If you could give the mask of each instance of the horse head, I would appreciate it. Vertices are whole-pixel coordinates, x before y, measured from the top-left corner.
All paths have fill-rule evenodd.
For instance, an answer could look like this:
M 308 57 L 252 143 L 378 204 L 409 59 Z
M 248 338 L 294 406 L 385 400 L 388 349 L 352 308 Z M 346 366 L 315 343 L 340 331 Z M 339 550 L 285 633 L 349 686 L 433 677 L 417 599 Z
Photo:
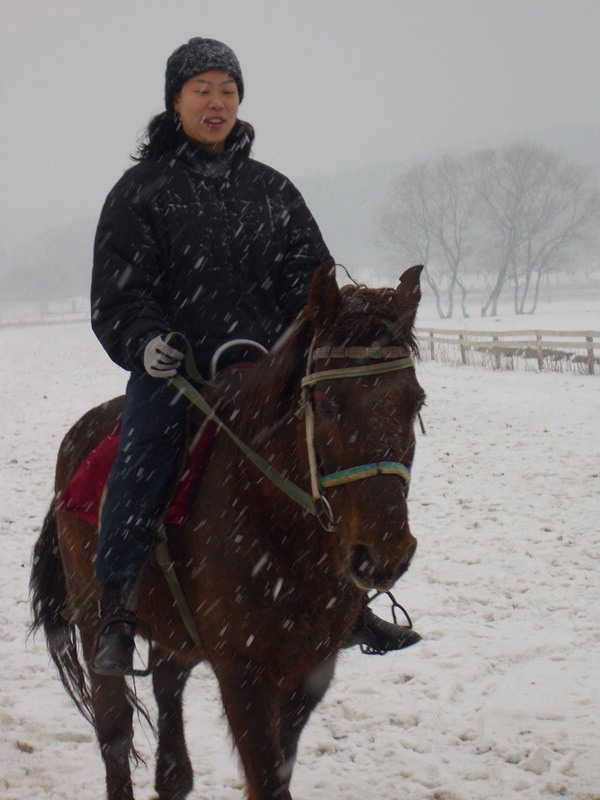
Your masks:
M 361 589 L 388 590 L 407 569 L 416 549 L 416 540 L 411 533 L 408 520 L 407 494 L 415 448 L 414 424 L 425 395 L 417 380 L 412 358 L 418 353 L 413 328 L 421 293 L 419 280 L 422 267 L 416 266 L 404 271 L 397 288 L 370 289 L 362 286 L 337 287 L 333 262 L 325 262 L 316 272 L 311 285 L 307 310 L 313 333 L 308 375 L 305 379 L 305 403 L 311 420 L 307 429 L 313 464 L 313 489 L 328 506 L 337 539 L 336 556 L 339 571 Z

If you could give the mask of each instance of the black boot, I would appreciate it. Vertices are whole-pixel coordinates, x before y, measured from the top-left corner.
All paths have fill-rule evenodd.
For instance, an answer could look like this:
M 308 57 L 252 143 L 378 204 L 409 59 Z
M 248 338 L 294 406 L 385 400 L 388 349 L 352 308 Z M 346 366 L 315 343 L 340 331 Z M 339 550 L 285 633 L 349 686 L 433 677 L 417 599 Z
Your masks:
M 101 627 L 97 640 L 91 666 L 95 672 L 102 675 L 117 676 L 133 674 L 133 657 L 135 646 L 134 641 L 136 625 L 136 614 L 125 606 L 127 602 L 125 598 L 129 593 L 122 590 L 116 590 L 111 587 L 104 587 L 100 606 L 101 618 Z
M 365 601 L 358 618 L 353 632 L 345 644 L 344 648 L 360 645 L 364 653 L 382 655 L 390 651 L 404 649 L 420 641 L 421 637 L 416 631 L 411 628 L 382 620 L 374 614 Z

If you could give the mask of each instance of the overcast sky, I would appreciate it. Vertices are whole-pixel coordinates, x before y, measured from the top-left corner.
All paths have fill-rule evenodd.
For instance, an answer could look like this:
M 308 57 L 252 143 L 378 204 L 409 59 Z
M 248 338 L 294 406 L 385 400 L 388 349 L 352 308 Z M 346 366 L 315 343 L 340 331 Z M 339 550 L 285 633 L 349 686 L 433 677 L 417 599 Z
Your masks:
M 443 148 L 554 126 L 600 124 L 600 0 L 228 0 L 222 3 L 199 0 L 0 0 L 1 105 L 3 109 L 0 241 L 7 248 L 50 227 L 97 215 L 107 192 L 127 166 L 137 138 L 152 115 L 162 110 L 165 60 L 177 46 L 196 34 L 224 40 L 236 51 L 243 70 L 246 95 L 239 114 L 253 123 L 257 132 L 254 155 L 301 183 L 302 178 L 395 159 L 402 160 Z

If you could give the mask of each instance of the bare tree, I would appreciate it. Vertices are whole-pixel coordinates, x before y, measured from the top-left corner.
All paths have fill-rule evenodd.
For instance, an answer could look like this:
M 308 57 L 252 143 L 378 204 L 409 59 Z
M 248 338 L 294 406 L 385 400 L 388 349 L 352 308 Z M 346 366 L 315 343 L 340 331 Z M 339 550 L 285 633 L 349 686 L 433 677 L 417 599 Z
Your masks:
M 530 142 L 521 142 L 499 150 L 484 150 L 464 158 L 445 157 L 433 163 L 425 162 L 400 175 L 395 182 L 379 222 L 380 242 L 404 260 L 419 260 L 427 266 L 424 276 L 434 295 L 440 318 L 452 318 L 456 298 L 460 297 L 463 316 L 467 316 L 466 305 L 467 287 L 465 276 L 470 272 L 483 276 L 487 294 L 481 310 L 481 315 L 496 314 L 501 294 L 511 287 L 516 314 L 533 313 L 536 309 L 543 277 L 573 261 L 578 249 L 592 251 L 600 217 L 599 192 L 587 170 L 566 160 L 562 155 Z
M 449 281 L 447 317 L 452 317 L 454 288 L 460 292 L 461 309 L 463 317 L 468 316 L 466 305 L 467 292 L 462 275 L 465 265 L 473 250 L 476 206 L 474 194 L 464 159 L 453 159 L 447 156 L 435 164 L 433 171 L 434 194 L 437 199 L 433 206 L 434 212 L 432 218 L 435 242 L 445 262 L 447 274 Z
M 512 285 L 515 313 L 534 313 L 537 305 L 542 277 L 563 264 L 578 245 L 586 241 L 597 223 L 600 206 L 598 191 L 591 183 L 585 169 L 566 161 L 562 155 L 530 142 L 521 142 L 498 151 L 485 150 L 475 154 L 470 160 L 472 183 L 479 200 L 478 206 L 479 218 L 485 230 L 486 262 L 492 278 L 488 296 L 481 310 L 482 315 L 497 313 L 497 305 L 503 290 L 508 284 Z
M 424 276 L 434 295 L 438 313 L 441 318 L 451 318 L 454 312 L 455 298 L 459 293 L 463 316 L 467 316 L 466 305 L 467 292 L 462 275 L 462 269 L 472 247 L 472 235 L 474 230 L 475 198 L 464 161 L 447 157 L 433 163 L 424 163 L 404 173 L 394 182 L 388 202 L 380 220 L 379 229 L 381 242 L 404 260 L 418 260 L 426 265 Z
M 394 180 L 389 200 L 378 224 L 381 244 L 399 255 L 399 259 L 427 265 L 432 247 L 432 232 L 427 205 L 429 164 L 424 163 L 404 173 Z M 426 266 L 424 276 L 431 287 L 439 305 L 439 295 Z

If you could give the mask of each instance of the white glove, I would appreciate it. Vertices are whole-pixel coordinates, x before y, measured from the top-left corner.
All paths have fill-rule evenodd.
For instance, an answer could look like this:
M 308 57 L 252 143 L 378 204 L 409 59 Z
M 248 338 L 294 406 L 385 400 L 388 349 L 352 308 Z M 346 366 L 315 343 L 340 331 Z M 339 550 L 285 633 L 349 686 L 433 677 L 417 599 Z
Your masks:
M 170 346 L 162 335 L 159 335 L 149 341 L 144 350 L 144 354 L 143 361 L 145 370 L 151 377 L 160 378 L 169 378 L 175 376 L 185 356 L 182 352 Z

